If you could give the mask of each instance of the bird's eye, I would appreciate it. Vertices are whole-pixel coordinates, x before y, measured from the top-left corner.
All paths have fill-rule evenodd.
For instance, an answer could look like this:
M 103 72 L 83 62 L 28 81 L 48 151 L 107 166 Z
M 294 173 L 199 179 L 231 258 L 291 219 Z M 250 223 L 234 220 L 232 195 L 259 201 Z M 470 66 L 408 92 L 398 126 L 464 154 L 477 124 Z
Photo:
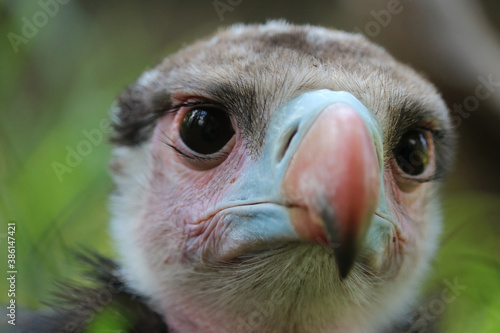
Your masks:
M 404 134 L 394 150 L 394 155 L 399 168 L 406 174 L 410 176 L 417 176 L 423 174 L 426 170 L 430 161 L 430 156 L 429 145 L 425 133 L 419 130 L 412 130 Z
M 235 132 L 228 114 L 222 110 L 214 107 L 199 107 L 190 110 L 185 114 L 181 122 L 180 129 L 180 136 L 186 146 L 193 151 L 199 154 L 206 155 L 212 154 L 221 150 L 233 136 Z

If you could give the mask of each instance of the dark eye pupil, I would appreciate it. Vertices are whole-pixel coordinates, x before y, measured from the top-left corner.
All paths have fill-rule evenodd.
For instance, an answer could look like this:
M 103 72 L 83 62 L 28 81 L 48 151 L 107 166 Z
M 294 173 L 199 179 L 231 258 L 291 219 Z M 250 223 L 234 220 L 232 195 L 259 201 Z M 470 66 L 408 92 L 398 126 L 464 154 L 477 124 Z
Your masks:
M 394 154 L 397 162 L 402 171 L 409 175 L 416 176 L 422 174 L 426 169 L 429 163 L 429 150 L 427 141 L 425 135 L 420 131 L 408 131 L 401 139 L 399 143 L 394 150 Z
M 222 149 L 235 133 L 230 120 L 226 112 L 216 108 L 204 107 L 205 108 L 193 109 L 187 112 L 182 121 L 180 128 L 180 135 L 186 146 L 195 152 L 206 155 L 214 153 Z

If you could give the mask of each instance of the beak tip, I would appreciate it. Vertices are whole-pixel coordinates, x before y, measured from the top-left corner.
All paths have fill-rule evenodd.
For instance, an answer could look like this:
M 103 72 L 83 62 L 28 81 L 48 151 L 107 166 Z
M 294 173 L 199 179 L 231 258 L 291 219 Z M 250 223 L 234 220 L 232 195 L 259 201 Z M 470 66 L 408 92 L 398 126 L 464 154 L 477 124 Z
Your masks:
M 340 280 L 345 280 L 348 276 L 351 270 L 355 260 L 356 256 L 356 252 L 354 247 L 348 246 L 346 244 L 342 244 L 334 249 L 334 256 L 339 274 Z
M 350 232 L 345 233 L 341 231 L 340 226 L 335 218 L 333 207 L 325 205 L 323 205 L 322 214 L 323 221 L 329 221 L 324 224 L 325 229 L 329 243 L 329 247 L 333 252 L 339 274 L 340 279 L 343 280 L 347 278 L 356 258 L 357 252 L 357 248 L 356 233 Z

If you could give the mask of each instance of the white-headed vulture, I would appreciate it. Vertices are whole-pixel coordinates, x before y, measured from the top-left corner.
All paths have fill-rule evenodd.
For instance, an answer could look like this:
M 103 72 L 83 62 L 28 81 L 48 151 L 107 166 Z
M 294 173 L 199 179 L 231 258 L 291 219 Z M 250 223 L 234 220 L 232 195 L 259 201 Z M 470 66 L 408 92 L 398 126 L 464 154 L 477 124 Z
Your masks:
M 411 332 L 411 310 L 418 299 L 419 288 L 436 251 L 441 222 L 438 186 L 452 164 L 454 134 L 447 108 L 434 86 L 408 67 L 395 61 L 386 51 L 358 35 L 312 26 L 295 26 L 277 20 L 261 25 L 235 25 L 182 49 L 148 71 L 122 93 L 112 111 L 114 149 L 111 168 L 116 187 L 111 197 L 111 231 L 119 257 L 116 264 L 100 257 L 89 257 L 102 290 L 115 289 L 107 306 L 128 306 L 129 332 L 224 333 L 245 332 L 272 333 L 338 333 Z M 89 324 L 89 319 L 61 309 L 67 322 L 73 320 L 76 326 Z M 93 289 L 71 287 L 73 300 Z

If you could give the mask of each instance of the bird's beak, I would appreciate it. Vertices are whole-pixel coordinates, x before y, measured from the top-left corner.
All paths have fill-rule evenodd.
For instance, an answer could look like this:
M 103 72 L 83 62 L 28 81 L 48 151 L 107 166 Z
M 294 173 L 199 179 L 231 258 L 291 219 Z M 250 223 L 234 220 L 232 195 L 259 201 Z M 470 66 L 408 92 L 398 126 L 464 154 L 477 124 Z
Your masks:
M 282 187 L 285 198 L 298 207 L 291 212 L 291 221 L 297 233 L 304 239 L 329 245 L 333 250 L 341 278 L 346 277 L 353 263 L 371 222 L 377 206 L 379 190 L 379 168 L 374 144 L 369 131 L 363 119 L 350 104 L 336 103 L 326 107 L 318 116 L 302 139 L 291 159 L 283 180 Z
M 258 158 L 251 160 L 224 199 L 219 202 L 221 212 L 216 216 L 224 225 L 224 234 L 214 248 L 207 253 L 220 261 L 230 260 L 240 255 L 268 249 L 291 242 L 306 241 L 323 244 L 333 250 L 341 279 L 347 276 L 359 252 L 369 257 L 384 251 L 394 226 L 383 184 L 383 157 L 382 130 L 375 116 L 357 99 L 349 93 L 327 90 L 318 90 L 301 94 L 278 109 L 271 117 L 261 153 Z

